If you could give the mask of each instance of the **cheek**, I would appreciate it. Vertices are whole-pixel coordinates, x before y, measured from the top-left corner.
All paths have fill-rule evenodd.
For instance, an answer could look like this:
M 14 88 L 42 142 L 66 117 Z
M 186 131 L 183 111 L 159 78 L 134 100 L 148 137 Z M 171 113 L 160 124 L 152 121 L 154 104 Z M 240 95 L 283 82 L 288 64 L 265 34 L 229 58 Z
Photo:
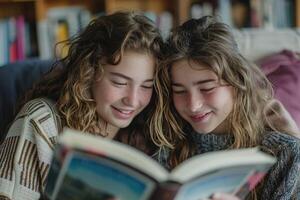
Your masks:
M 206 94 L 205 96 L 205 100 L 206 104 L 217 105 L 223 102 L 224 102 L 222 97 L 223 96 L 219 94 L 221 93 L 213 93 L 209 94 Z
M 219 92 L 213 93 L 209 95 L 206 96 L 206 101 L 210 103 L 210 105 L 217 107 L 220 109 L 226 110 L 226 112 L 230 112 L 232 110 L 233 106 L 233 96 L 232 91 L 228 89 L 223 89 L 225 90 L 220 90 Z
M 111 104 L 120 100 L 121 98 L 122 100 L 122 93 L 118 91 L 114 90 L 106 90 L 103 94 L 101 98 L 103 98 L 103 102 L 110 104 Z
M 150 91 L 146 91 L 141 93 L 140 96 L 140 101 L 141 103 L 144 107 L 148 105 L 150 102 L 152 95 L 153 91 L 152 90 Z
M 176 95 L 174 96 L 173 97 L 173 102 L 176 109 L 176 110 L 180 111 L 178 110 L 181 110 L 181 108 L 185 107 L 185 101 L 184 97 L 180 97 Z
M 105 103 L 111 103 L 115 101 L 120 98 L 121 94 L 120 92 L 115 89 L 115 88 L 110 86 L 104 82 L 101 82 L 94 86 L 92 92 L 93 92 L 93 96 L 97 104 L 97 105 Z

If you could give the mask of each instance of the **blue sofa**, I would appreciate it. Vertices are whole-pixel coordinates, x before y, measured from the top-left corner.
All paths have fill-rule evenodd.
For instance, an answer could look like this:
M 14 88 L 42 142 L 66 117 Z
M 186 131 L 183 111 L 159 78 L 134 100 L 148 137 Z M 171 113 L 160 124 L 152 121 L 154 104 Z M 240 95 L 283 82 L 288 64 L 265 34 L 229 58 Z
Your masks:
M 29 59 L 30 60 L 20 61 L 21 62 L 10 63 L 0 67 L 0 143 L 4 140 L 8 128 L 14 117 L 16 113 L 16 108 L 19 102 L 18 102 L 24 95 L 26 90 L 32 87 L 33 83 L 40 79 L 41 75 L 42 75 L 49 71 L 52 65 L 53 60 L 49 60 Z

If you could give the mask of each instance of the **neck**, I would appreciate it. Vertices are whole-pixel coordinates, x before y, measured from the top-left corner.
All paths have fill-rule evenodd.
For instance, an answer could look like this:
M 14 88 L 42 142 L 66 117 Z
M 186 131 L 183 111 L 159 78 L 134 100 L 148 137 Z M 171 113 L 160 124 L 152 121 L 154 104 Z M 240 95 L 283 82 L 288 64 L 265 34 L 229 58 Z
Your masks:
M 100 131 L 101 135 L 102 135 L 107 138 L 113 139 L 116 135 L 119 130 L 119 128 L 106 122 L 101 122 L 99 123 Z
M 218 135 L 221 135 L 228 134 L 228 126 L 229 122 L 226 120 L 225 120 L 220 124 L 218 124 L 220 125 L 216 127 L 211 133 Z

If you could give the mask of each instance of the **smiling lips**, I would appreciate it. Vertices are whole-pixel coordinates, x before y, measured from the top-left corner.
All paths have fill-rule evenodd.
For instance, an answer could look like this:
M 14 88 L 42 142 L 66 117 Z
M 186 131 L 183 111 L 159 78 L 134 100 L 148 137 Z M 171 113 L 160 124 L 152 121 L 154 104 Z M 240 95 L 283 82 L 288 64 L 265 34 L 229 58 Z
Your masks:
M 124 119 L 125 120 L 129 119 L 133 116 L 134 112 L 134 110 L 120 109 L 112 106 L 113 110 L 113 112 L 115 116 L 116 117 L 120 119 Z
M 201 122 L 208 118 L 208 116 L 213 112 L 208 112 L 206 113 L 200 113 L 195 115 L 191 115 L 190 118 L 191 118 L 193 122 Z

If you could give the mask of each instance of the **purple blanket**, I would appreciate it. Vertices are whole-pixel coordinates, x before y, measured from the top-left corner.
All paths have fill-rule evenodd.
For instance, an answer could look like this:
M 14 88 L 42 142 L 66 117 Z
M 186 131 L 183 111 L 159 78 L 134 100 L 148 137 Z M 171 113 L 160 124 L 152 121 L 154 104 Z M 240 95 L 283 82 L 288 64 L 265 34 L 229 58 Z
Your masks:
M 273 85 L 275 93 L 275 98 L 281 101 L 284 106 L 288 110 L 300 128 L 300 56 L 296 53 L 288 50 L 284 50 L 280 52 L 267 57 L 263 59 L 258 62 L 262 69 L 265 73 Z

